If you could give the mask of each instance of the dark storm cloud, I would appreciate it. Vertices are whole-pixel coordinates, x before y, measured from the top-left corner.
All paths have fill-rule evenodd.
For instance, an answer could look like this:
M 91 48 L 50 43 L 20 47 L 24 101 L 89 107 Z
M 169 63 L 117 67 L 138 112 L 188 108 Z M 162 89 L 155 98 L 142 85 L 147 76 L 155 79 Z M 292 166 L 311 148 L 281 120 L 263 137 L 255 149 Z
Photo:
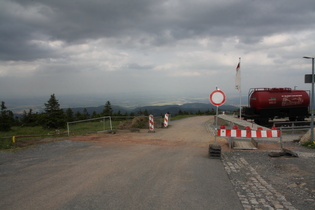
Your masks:
M 15 7 L 11 7 L 9 2 L 2 1 L 0 9 L 0 59 L 5 60 L 26 60 L 43 56 L 45 54 L 45 50 L 38 47 L 32 45 L 30 42 L 34 37 L 34 31 L 39 31 L 38 27 L 34 26 L 34 22 L 29 22 L 23 18 L 23 16 L 17 17 L 22 14 L 15 14 L 22 12 Z
M 149 16 L 150 8 L 153 4 L 146 0 L 134 1 L 100 1 L 96 0 L 92 1 L 44 1 L 5 1 L 1 0 L 0 15 L 0 33 L 1 39 L 0 43 L 1 55 L 0 59 L 11 60 L 23 60 L 36 59 L 48 56 L 54 56 L 54 49 L 46 48 L 32 43 L 33 40 L 53 41 L 58 40 L 64 41 L 68 44 L 83 42 L 87 40 L 103 38 L 103 37 L 130 36 L 138 29 L 143 19 Z
M 29 60 L 61 56 L 57 49 L 46 45 L 38 45 L 38 40 L 46 42 L 59 40 L 68 45 L 104 38 L 124 39 L 128 38 L 139 45 L 156 46 L 169 45 L 179 40 L 200 37 L 237 37 L 242 42 L 250 44 L 258 42 L 265 36 L 280 33 L 303 30 L 314 28 L 315 10 L 315 4 L 313 0 L 304 0 L 300 1 L 292 0 L 270 0 L 262 1 L 252 0 L 190 1 L 186 0 L 181 1 L 131 0 L 66 0 L 13 0 L 9 1 L 0 0 L 0 60 Z

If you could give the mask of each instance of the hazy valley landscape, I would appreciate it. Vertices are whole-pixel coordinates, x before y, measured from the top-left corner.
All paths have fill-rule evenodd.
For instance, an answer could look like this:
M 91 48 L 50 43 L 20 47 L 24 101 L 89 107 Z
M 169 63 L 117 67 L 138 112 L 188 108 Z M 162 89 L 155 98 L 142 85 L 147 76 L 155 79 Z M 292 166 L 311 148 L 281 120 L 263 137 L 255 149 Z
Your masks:
M 137 94 L 133 95 L 123 94 L 117 95 L 107 95 L 109 96 L 92 95 L 78 96 L 80 95 L 60 96 L 56 95 L 56 98 L 59 102 L 61 108 L 66 109 L 70 108 L 75 112 L 82 112 L 85 108 L 90 114 L 94 112 L 101 113 L 107 100 L 111 102 L 114 113 L 119 111 L 122 113 L 126 113 L 142 111 L 146 110 L 155 114 L 159 115 L 167 112 L 175 114 L 180 110 L 190 112 L 205 111 L 215 109 L 215 107 L 211 104 L 207 95 L 203 97 L 189 97 L 181 96 L 183 97 L 173 96 L 160 96 L 144 94 Z M 8 109 L 17 114 L 21 114 L 25 111 L 32 109 L 33 112 L 42 112 L 50 96 L 44 97 L 29 97 L 9 98 L 4 100 Z M 237 109 L 239 101 L 239 98 L 235 97 L 236 98 L 228 98 L 227 101 L 220 109 L 228 111 L 232 111 Z M 241 99 L 245 102 L 246 98 Z

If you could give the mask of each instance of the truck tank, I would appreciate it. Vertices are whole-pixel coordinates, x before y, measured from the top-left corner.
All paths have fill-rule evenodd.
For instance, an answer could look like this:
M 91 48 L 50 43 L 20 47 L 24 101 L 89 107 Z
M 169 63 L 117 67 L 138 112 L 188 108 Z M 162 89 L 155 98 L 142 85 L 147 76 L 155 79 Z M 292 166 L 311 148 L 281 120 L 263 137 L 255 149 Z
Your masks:
M 270 119 L 279 118 L 284 118 L 288 117 L 290 121 L 304 121 L 305 117 L 309 117 L 309 108 L 310 98 L 308 92 L 304 90 L 293 90 L 290 88 L 250 88 L 248 96 L 249 106 L 243 108 L 243 115 L 244 119 L 254 119 L 255 123 L 263 125 L 268 123 Z
M 293 90 L 290 88 L 264 88 L 262 89 L 254 88 L 250 94 L 250 98 L 249 99 L 250 103 L 250 107 L 254 108 L 256 113 L 258 113 L 263 109 L 287 108 L 308 107 L 310 102 L 310 98 L 307 92 L 303 90 Z

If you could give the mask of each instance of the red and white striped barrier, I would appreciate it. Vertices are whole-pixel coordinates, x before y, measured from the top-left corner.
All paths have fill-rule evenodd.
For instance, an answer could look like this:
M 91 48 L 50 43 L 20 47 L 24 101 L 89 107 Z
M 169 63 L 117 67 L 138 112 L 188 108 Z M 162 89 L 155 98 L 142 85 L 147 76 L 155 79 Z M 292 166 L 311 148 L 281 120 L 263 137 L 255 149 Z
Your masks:
M 149 115 L 149 131 L 153 132 L 154 130 L 154 119 L 153 115 Z
M 281 130 L 248 130 L 250 129 L 244 130 L 225 129 L 218 129 L 217 136 L 226 137 L 239 137 L 262 138 L 266 137 L 267 138 L 272 138 L 279 137 L 281 136 L 280 131 Z
M 168 127 L 169 118 L 169 114 L 165 114 L 164 121 L 164 126 L 165 128 Z

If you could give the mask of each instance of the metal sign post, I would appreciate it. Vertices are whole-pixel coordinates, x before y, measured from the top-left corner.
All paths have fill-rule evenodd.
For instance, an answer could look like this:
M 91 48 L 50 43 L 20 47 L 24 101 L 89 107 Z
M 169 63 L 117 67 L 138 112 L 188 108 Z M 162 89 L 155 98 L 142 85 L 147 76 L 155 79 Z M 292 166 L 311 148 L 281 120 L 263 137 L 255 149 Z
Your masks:
M 217 89 L 210 94 L 210 101 L 215 107 L 216 105 L 216 119 L 215 132 L 215 136 L 214 145 L 209 145 L 209 156 L 213 158 L 220 158 L 221 156 L 221 146 L 216 144 L 217 133 L 218 121 L 218 107 L 224 104 L 226 100 L 226 97 L 223 91 L 222 91 L 217 88 Z
M 216 118 L 215 131 L 215 135 L 214 144 L 216 144 L 217 133 L 218 125 L 218 106 L 216 106 Z
M 226 100 L 226 96 L 224 92 L 218 89 L 214 91 L 210 94 L 210 102 L 214 105 L 216 106 L 216 119 L 215 132 L 216 130 L 215 139 L 215 145 L 216 143 L 217 132 L 218 122 L 218 107 L 224 104 Z

